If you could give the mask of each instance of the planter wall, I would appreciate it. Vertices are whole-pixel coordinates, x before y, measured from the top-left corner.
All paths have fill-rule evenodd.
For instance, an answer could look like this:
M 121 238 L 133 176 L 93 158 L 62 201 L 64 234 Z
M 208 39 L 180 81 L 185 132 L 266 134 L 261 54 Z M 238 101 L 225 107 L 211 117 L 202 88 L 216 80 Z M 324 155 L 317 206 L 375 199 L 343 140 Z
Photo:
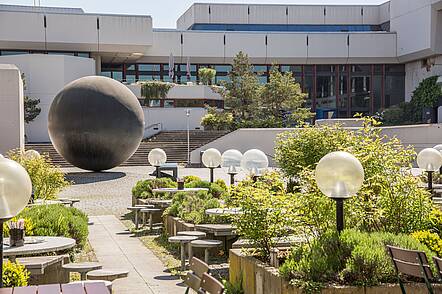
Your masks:
M 243 289 L 245 294 L 303 294 L 302 290 L 292 286 L 285 280 L 279 276 L 278 269 L 271 267 L 255 258 L 243 254 L 240 249 L 231 249 L 229 253 L 229 279 L 231 283 L 235 283 L 242 278 Z M 399 285 L 383 285 L 375 287 L 356 287 L 346 286 L 322 289 L 321 293 L 326 294 L 402 294 Z M 411 284 L 406 286 L 407 293 L 420 294 L 425 294 L 429 292 L 424 284 Z M 442 293 L 442 285 L 433 285 L 435 293 Z

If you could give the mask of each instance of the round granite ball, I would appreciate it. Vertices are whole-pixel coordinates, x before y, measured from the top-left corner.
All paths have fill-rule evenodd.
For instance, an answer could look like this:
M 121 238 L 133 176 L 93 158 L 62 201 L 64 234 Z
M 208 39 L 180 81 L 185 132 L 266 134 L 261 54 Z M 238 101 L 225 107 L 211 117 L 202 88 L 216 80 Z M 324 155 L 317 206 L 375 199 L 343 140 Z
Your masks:
M 123 84 L 110 78 L 97 76 L 89 76 L 75 80 L 64 87 L 54 99 L 49 110 L 48 121 L 49 136 L 56 150 L 67 161 L 75 166 L 86 170 L 99 171 L 110 169 L 119 165 L 131 157 L 138 147 L 142 139 L 144 131 L 144 115 L 137 97 Z

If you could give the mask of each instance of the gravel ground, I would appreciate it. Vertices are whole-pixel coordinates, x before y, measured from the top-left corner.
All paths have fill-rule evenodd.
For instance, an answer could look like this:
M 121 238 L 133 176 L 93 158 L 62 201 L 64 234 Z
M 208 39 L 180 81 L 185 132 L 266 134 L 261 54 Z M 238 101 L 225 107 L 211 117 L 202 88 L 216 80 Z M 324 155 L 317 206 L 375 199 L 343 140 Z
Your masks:
M 76 198 L 81 200 L 80 203 L 75 204 L 76 207 L 81 209 L 90 215 L 115 215 L 119 217 L 127 212 L 126 207 L 131 205 L 131 189 L 139 179 L 153 178 L 149 176 L 155 169 L 149 166 L 138 166 L 136 167 L 118 167 L 105 172 L 98 173 L 85 171 L 77 168 L 63 168 L 62 170 L 66 173 L 66 177 L 74 184 L 61 192 L 59 196 L 62 198 Z M 209 178 L 209 170 L 204 168 L 180 168 L 178 173 L 180 177 L 187 175 L 195 175 L 208 180 Z M 215 179 L 223 178 L 229 184 L 229 176 L 221 169 L 215 169 Z M 245 173 L 241 173 L 236 176 L 237 181 L 245 177 Z

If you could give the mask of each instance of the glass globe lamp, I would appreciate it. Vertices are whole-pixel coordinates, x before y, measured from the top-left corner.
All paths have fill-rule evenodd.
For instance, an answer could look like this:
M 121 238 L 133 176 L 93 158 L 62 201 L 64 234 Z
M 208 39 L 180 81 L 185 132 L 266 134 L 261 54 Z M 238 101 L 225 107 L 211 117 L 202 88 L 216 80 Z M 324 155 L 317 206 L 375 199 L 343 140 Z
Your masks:
M 31 180 L 26 170 L 18 163 L 12 160 L 1 158 L 0 161 L 0 245 L 0 266 L 3 267 L 3 223 L 9 219 L 17 215 L 22 210 L 23 210 L 28 203 L 32 192 L 32 185 Z M 0 278 L 0 287 L 3 287 L 3 271 Z
M 160 174 L 159 167 L 167 161 L 167 156 L 164 150 L 160 148 L 155 148 L 151 150 L 148 155 L 148 161 L 150 165 L 155 167 L 156 169 L 156 177 L 159 178 L 160 176 Z
M 424 149 L 418 153 L 417 157 L 417 161 L 418 167 L 427 172 L 428 176 L 428 188 L 432 193 L 433 187 L 432 183 L 433 179 L 433 173 L 436 171 L 440 170 L 440 169 L 442 165 L 442 157 L 441 153 L 437 150 L 433 148 L 426 148 Z
M 221 165 L 222 160 L 221 158 L 221 154 L 217 149 L 213 148 L 212 148 L 205 150 L 202 156 L 202 162 L 204 166 L 210 169 L 210 182 L 214 182 L 214 169 Z
M 237 150 L 233 149 L 231 149 L 224 152 L 221 157 L 221 167 L 227 169 L 227 173 L 230 175 L 230 184 L 233 185 L 234 183 L 234 178 L 238 171 L 241 165 L 241 160 L 243 156 L 241 152 Z
M 315 172 L 315 178 L 318 186 L 322 193 L 336 201 L 336 212 L 337 228 L 338 232 L 342 231 L 344 227 L 344 221 L 343 202 L 344 200 L 353 196 L 359 191 L 364 181 L 364 171 L 362 166 L 358 159 L 350 153 L 339 151 L 330 153 L 322 158 L 317 165 Z
M 269 162 L 267 157 L 265 153 L 260 150 L 256 149 L 252 149 L 245 152 L 241 160 L 241 168 L 244 170 L 248 171 L 253 177 L 256 181 L 256 177 L 261 175 L 262 171 L 267 168 L 268 168 Z
M 442 144 L 439 144 L 433 147 L 433 148 L 440 152 L 442 156 Z M 442 175 L 442 165 L 439 169 L 439 174 Z
M 39 152 L 35 150 L 27 150 L 24 154 L 24 158 L 29 160 L 36 159 L 40 158 L 41 156 Z

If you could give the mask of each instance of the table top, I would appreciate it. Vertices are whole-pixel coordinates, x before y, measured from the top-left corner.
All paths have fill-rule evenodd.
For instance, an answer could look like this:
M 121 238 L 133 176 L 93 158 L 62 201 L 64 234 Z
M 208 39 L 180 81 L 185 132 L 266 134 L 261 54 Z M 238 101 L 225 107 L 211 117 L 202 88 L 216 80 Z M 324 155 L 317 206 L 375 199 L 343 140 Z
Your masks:
M 25 237 L 25 242 L 24 246 L 15 247 L 11 247 L 10 248 L 8 244 L 4 244 L 4 257 L 13 256 L 19 256 L 32 255 L 44 253 L 60 251 L 72 248 L 77 244 L 74 239 L 63 237 L 37 236 L 33 236 L 31 237 Z
M 195 236 L 194 236 L 176 235 L 178 236 L 173 236 L 168 238 L 168 241 L 172 243 L 184 242 L 187 243 L 191 241 L 196 240 L 199 238 Z
M 155 188 L 157 189 L 152 189 L 152 192 L 157 193 L 169 193 L 188 192 L 194 192 L 203 191 L 207 191 L 210 189 L 206 188 L 185 188 L 180 190 L 177 188 Z
M 241 214 L 241 208 L 211 208 L 213 209 L 208 209 L 204 212 L 208 215 L 234 215 Z
M 195 225 L 195 229 L 207 232 L 212 233 L 216 236 L 234 236 L 238 235 L 234 232 L 235 227 L 234 227 L 230 224 L 202 224 L 198 225 Z

